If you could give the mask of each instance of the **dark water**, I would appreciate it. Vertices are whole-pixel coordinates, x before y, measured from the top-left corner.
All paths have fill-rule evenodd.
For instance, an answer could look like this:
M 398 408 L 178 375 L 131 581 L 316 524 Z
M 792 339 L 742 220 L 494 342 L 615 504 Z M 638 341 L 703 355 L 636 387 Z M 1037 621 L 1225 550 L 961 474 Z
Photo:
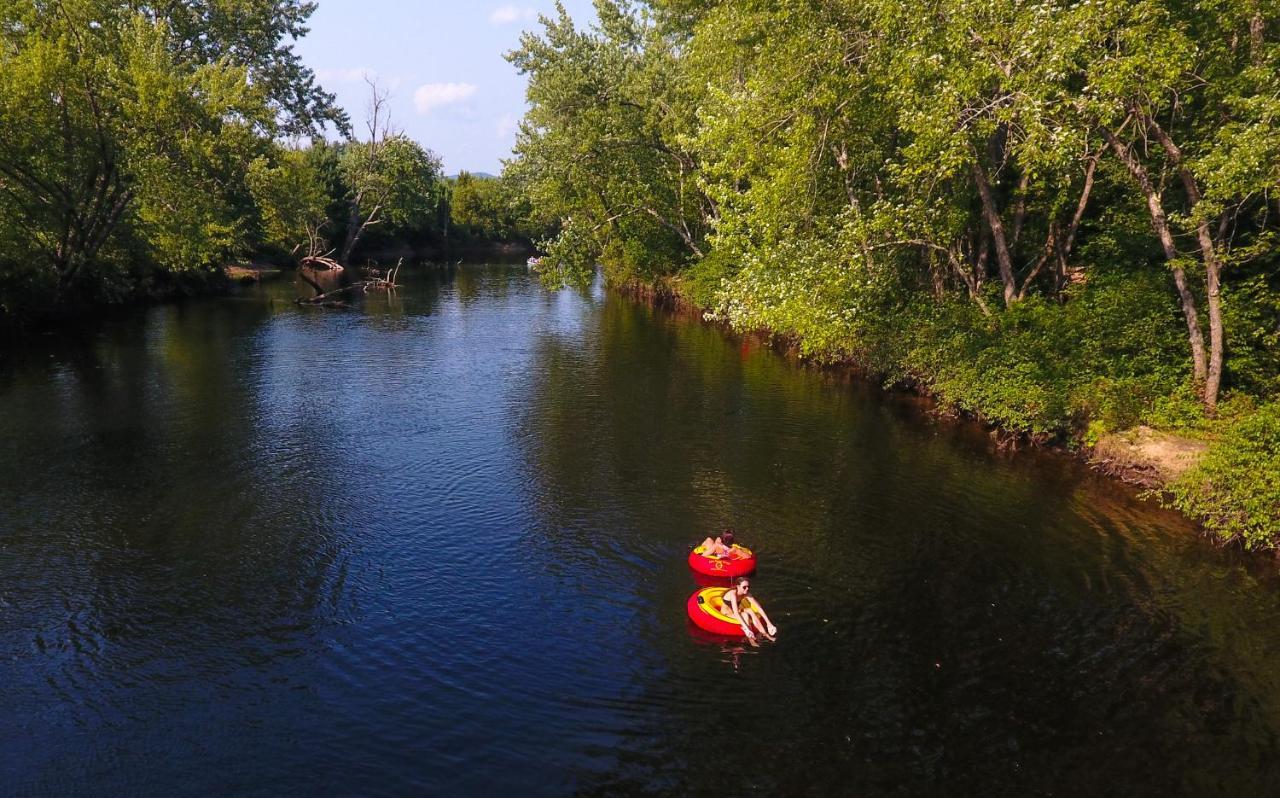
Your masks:
M 164 307 L 4 354 L 0 382 L 0 793 L 15 795 L 615 795 L 1268 795 L 1280 791 L 1280 605 L 1271 566 L 1207 546 L 1179 519 L 1056 457 L 991 453 L 986 439 L 707 327 L 600 293 L 544 293 L 521 267 L 417 272 L 395 301 L 372 297 L 353 312 L 293 308 L 285 284 L 231 298 Z M 781 627 L 780 642 L 754 651 L 702 639 L 689 630 L 683 604 L 695 586 L 683 557 L 704 531 L 733 524 L 763 560 L 754 588 Z

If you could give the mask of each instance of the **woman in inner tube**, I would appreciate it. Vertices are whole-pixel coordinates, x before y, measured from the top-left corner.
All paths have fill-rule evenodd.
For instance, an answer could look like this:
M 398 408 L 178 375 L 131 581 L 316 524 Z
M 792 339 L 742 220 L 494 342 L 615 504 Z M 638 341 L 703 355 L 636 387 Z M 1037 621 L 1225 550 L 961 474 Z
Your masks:
M 757 645 L 756 636 L 758 634 L 773 642 L 778 631 L 757 599 L 749 594 L 749 580 L 743 576 L 735 582 L 732 588 L 726 591 L 722 600 L 728 610 L 727 614 L 737 619 L 747 638 L 753 645 Z
M 740 559 L 746 555 L 739 550 L 733 548 L 735 541 L 735 534 L 732 528 L 724 530 L 718 537 L 707 537 L 701 544 L 703 555 L 709 557 L 723 557 L 729 559 Z

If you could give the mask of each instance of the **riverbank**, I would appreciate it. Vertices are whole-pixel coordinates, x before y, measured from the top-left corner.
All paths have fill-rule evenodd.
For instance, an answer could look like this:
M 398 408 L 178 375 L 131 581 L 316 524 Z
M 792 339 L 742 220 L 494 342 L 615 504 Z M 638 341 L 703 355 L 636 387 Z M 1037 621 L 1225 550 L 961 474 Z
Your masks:
M 1103 436 L 1092 446 L 1085 450 L 1090 463 L 1099 470 L 1135 485 L 1149 489 L 1163 489 L 1179 480 L 1202 463 L 1209 446 L 1207 442 L 1153 429 L 1143 424 L 1131 429 Z
M 105 292 L 85 291 L 58 299 L 33 290 L 19 302 L 0 303 L 0 339 L 18 343 L 29 335 L 78 326 L 106 317 L 134 312 L 141 308 L 198 297 L 219 295 L 227 292 L 235 282 L 256 280 L 258 267 L 241 267 L 180 272 L 157 270 L 145 270 Z
M 161 303 L 203 296 L 215 296 L 233 290 L 236 285 L 250 285 L 278 279 L 292 279 L 296 269 L 292 264 L 252 260 L 232 262 L 217 268 L 182 271 L 172 271 L 155 268 L 140 269 L 126 280 L 122 278 L 109 291 L 87 292 L 55 302 L 52 297 L 37 297 L 34 291 L 24 295 L 21 302 L 10 299 L 6 303 L 4 293 L 0 291 L 0 340 L 19 340 L 27 334 L 76 324 L 106 315 Z M 361 253 L 358 263 L 394 263 L 399 259 L 450 264 L 466 261 L 521 262 L 535 250 L 527 242 L 477 241 L 448 246 L 416 247 L 405 245 Z
M 258 283 L 279 278 L 285 270 L 279 267 L 255 263 L 247 263 L 245 264 L 235 264 L 224 266 L 222 272 L 229 281 L 244 284 Z
M 1162 503 L 1182 511 L 1219 542 L 1262 551 L 1280 551 L 1280 403 L 1239 396 L 1228 400 L 1216 420 L 1198 414 L 1194 397 L 1185 394 L 1159 395 L 1137 376 L 1119 380 L 1110 374 L 1071 373 L 1068 378 L 1045 377 L 1043 365 L 1061 358 L 1062 324 L 1057 323 L 1052 336 L 1023 319 L 1015 319 L 997 336 L 967 327 L 965 316 L 926 319 L 899 318 L 880 327 L 862 327 L 879 335 L 860 345 L 841 337 L 814 342 L 798 332 L 756 331 L 800 357 L 825 366 L 847 369 L 888 387 L 929 397 L 940 411 L 962 415 L 984 424 L 1007 445 L 1048 446 L 1068 451 L 1101 472 L 1158 493 Z M 631 296 L 731 328 L 729 323 L 706 302 L 704 293 L 677 277 L 648 283 L 634 281 L 619 287 Z M 1135 354 L 1150 344 L 1129 330 Z

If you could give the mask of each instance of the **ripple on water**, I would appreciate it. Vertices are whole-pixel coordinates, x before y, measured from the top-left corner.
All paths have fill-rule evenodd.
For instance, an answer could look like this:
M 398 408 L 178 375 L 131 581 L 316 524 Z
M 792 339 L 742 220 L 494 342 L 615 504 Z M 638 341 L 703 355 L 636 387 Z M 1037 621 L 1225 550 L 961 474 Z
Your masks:
M 259 299 L 189 303 L 107 323 L 91 345 L 43 341 L 5 374 L 1 385 L 0 562 L 0 782 L 17 794 L 637 794 L 1265 794 L 1275 780 L 1280 716 L 1280 630 L 1274 579 L 1248 560 L 1201 545 L 1180 520 L 1057 459 L 993 454 L 984 434 L 930 420 L 717 330 L 595 292 L 542 292 L 525 269 L 409 270 L 397 299 L 362 298 L 349 313 L 292 307 L 289 286 L 264 287 Z M 691 632 L 684 605 L 695 584 L 684 559 L 691 544 L 728 525 L 761 554 L 753 588 L 781 629 L 778 642 L 757 649 Z

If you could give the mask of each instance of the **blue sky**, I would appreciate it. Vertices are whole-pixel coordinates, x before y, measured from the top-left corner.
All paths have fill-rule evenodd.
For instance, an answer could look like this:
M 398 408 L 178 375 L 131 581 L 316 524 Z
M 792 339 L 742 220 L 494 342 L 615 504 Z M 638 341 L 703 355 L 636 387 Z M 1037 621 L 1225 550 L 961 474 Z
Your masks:
M 524 111 L 524 80 L 502 56 L 517 45 L 521 30 L 538 28 L 537 14 L 553 14 L 553 0 L 531 0 L 527 2 L 450 2 L 446 0 L 322 0 L 310 21 L 311 34 L 296 44 L 297 53 L 315 70 L 322 85 L 335 94 L 362 134 L 368 90 L 362 76 L 369 73 L 392 92 L 390 108 L 394 125 L 442 157 L 447 175 L 463 170 L 498 173 L 514 142 L 516 124 Z M 579 25 L 595 19 L 590 0 L 565 0 L 565 7 Z

